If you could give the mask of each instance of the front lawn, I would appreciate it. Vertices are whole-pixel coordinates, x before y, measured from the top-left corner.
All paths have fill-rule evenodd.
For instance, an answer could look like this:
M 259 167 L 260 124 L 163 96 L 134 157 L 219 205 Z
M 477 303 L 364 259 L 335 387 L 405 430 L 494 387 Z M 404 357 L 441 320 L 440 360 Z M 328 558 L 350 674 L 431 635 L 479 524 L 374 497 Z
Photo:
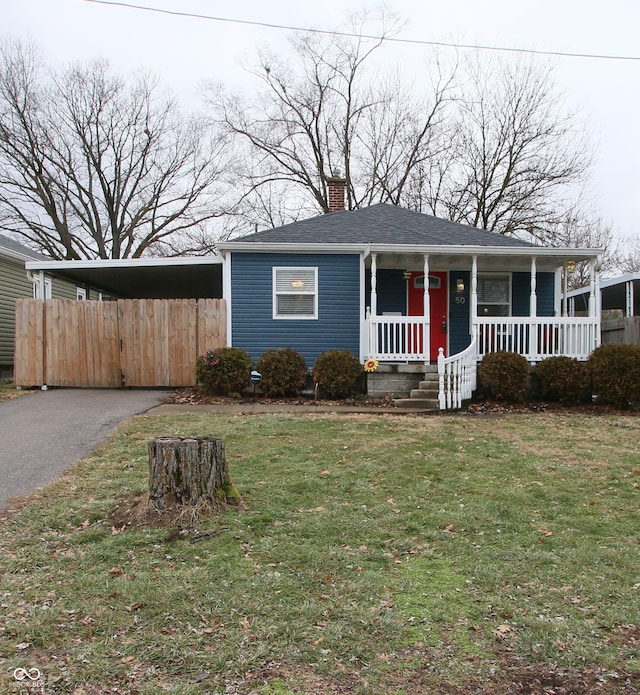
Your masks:
M 275 695 L 336 693 L 383 694 L 640 693 L 640 531 L 637 512 L 640 493 L 640 419 L 631 417 L 515 413 L 501 417 L 351 415 L 188 416 L 140 416 L 124 424 L 112 439 L 58 482 L 34 496 L 29 505 L 0 521 L 0 573 L 2 692 L 21 692 L 14 669 L 38 669 L 46 693 L 85 695 L 108 693 L 246 694 Z M 231 474 L 244 499 L 243 508 L 226 510 L 220 517 L 166 528 L 141 526 L 130 513 L 131 501 L 146 489 L 148 438 L 167 434 L 223 437 Z

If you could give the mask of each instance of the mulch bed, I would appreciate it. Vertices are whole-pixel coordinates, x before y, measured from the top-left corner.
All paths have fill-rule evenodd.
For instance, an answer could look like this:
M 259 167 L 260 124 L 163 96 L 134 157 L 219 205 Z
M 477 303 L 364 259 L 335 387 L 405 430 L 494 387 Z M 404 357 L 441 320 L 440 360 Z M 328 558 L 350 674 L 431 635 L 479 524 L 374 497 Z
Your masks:
M 374 399 L 365 397 L 340 400 L 314 399 L 305 397 L 281 398 L 268 398 L 258 395 L 255 399 L 253 396 L 234 398 L 206 394 L 195 386 L 175 390 L 166 399 L 166 403 L 195 405 L 202 404 L 251 404 L 255 403 L 268 404 L 304 405 L 311 404 L 337 406 L 341 405 L 388 409 L 394 407 L 394 399 L 390 397 Z M 592 415 L 605 415 L 640 416 L 640 406 L 635 406 L 628 409 L 621 409 L 605 404 L 592 403 L 588 404 L 568 405 L 546 402 L 532 402 L 521 404 L 510 404 L 484 400 L 470 402 L 459 412 L 470 416 L 495 415 L 514 413 L 572 413 Z

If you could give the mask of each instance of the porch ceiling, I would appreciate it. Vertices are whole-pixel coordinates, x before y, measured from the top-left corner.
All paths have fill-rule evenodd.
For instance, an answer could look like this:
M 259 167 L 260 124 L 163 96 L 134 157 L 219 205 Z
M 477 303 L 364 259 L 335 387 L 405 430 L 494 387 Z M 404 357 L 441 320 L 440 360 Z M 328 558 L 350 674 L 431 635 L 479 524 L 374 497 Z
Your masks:
M 179 262 L 178 259 L 162 259 L 155 263 L 147 259 L 132 259 L 128 261 L 58 262 L 28 263 L 27 268 L 33 272 L 43 270 L 46 274 L 61 278 L 81 286 L 88 286 L 120 298 L 158 299 L 201 298 L 222 298 L 222 265 L 218 262 L 190 260 L 188 264 Z
M 532 255 L 513 255 L 477 254 L 478 270 L 482 272 L 487 271 L 509 271 L 530 272 Z M 378 268 L 422 271 L 424 262 L 424 253 L 417 253 L 405 252 L 401 253 L 378 253 L 376 260 Z M 459 253 L 429 253 L 429 269 L 435 271 L 460 270 L 471 270 L 473 256 Z M 571 260 L 575 261 L 584 259 L 568 252 L 565 256 L 536 256 L 536 271 L 554 271 L 565 262 Z M 370 257 L 366 262 L 370 266 Z

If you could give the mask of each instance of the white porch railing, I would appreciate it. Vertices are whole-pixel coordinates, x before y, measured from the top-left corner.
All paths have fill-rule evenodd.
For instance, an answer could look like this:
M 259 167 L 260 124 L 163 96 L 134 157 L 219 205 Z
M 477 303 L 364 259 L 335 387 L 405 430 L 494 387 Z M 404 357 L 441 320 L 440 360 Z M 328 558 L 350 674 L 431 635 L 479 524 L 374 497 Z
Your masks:
M 366 320 L 368 340 L 368 357 L 381 361 L 421 361 L 426 362 L 430 361 L 429 346 L 429 326 L 422 316 L 372 316 Z
M 440 348 L 437 362 L 439 379 L 439 406 L 441 410 L 460 409 L 463 401 L 471 398 L 477 384 L 477 344 L 474 338 L 469 346 L 462 352 L 449 357 L 444 357 L 444 349 Z
M 479 360 L 488 353 L 506 350 L 521 354 L 531 363 L 538 362 L 550 356 L 566 356 L 585 361 L 599 343 L 600 327 L 598 318 L 592 317 L 587 318 L 563 317 L 513 317 L 505 318 L 495 317 L 493 318 L 477 318 L 474 322 L 474 333 L 477 337 L 477 356 Z

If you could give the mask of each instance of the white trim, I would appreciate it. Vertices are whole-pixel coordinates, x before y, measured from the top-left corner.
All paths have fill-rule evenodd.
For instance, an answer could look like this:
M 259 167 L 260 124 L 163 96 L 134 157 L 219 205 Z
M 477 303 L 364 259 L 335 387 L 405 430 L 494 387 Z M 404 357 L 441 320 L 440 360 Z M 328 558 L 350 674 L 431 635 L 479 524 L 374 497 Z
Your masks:
M 318 320 L 318 315 L 319 294 L 318 279 L 318 266 L 272 266 L 272 318 L 275 320 Z M 305 291 L 298 289 L 290 291 L 277 290 L 278 275 L 279 271 L 302 271 L 304 272 L 313 271 L 313 278 L 314 286 L 313 291 Z M 278 297 L 285 296 L 295 296 L 300 295 L 309 296 L 313 298 L 313 314 L 284 314 L 282 315 L 278 313 Z M 302 280 L 299 284 L 302 286 Z
M 359 271 L 360 280 L 359 285 L 359 294 L 360 310 L 359 314 L 361 323 L 360 328 L 360 341 L 359 353 L 360 361 L 363 362 L 366 358 L 367 344 L 366 339 L 367 333 L 365 317 L 366 313 L 365 283 L 366 277 L 365 256 L 363 253 L 360 258 Z
M 39 261 L 32 259 L 24 265 L 27 270 L 41 270 L 80 269 L 153 267 L 170 266 L 211 265 L 220 265 L 224 262 L 221 256 L 194 257 L 148 258 L 108 259 L 62 261 Z
M 222 281 L 223 289 L 222 293 L 225 300 L 226 308 L 227 334 L 227 347 L 231 347 L 233 345 L 232 336 L 232 294 L 231 289 L 232 285 L 231 281 L 232 269 L 232 261 L 231 254 L 224 253 L 223 256 Z
M 76 286 L 76 300 L 85 301 L 87 300 L 87 291 L 85 287 Z
M 249 252 L 270 253 L 278 252 L 317 253 L 371 253 L 415 254 L 487 256 L 538 256 L 577 260 L 588 260 L 603 253 L 603 249 L 591 248 L 576 249 L 572 248 L 534 246 L 530 247 L 451 245 L 436 245 L 353 243 L 342 244 L 275 242 L 248 242 L 237 241 L 218 244 L 218 248 L 225 250 Z

